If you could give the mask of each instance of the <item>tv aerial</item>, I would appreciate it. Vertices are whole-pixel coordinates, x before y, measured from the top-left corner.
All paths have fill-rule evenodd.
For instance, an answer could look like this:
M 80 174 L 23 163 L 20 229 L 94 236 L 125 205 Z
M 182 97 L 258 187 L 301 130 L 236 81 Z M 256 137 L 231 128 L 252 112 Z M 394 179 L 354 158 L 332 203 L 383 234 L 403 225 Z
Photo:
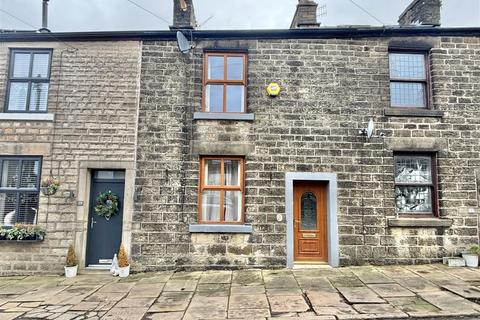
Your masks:
M 185 35 L 180 31 L 177 31 L 176 35 L 177 39 L 177 44 L 179 49 L 181 53 L 185 54 L 195 47 L 193 43 L 187 39 Z M 190 30 L 190 34 L 192 40 L 193 38 L 192 33 Z
M 367 128 L 364 128 L 359 131 L 359 135 L 360 134 L 367 137 L 367 139 L 370 139 L 372 137 L 375 130 L 375 126 L 373 121 L 371 118 L 368 123 Z

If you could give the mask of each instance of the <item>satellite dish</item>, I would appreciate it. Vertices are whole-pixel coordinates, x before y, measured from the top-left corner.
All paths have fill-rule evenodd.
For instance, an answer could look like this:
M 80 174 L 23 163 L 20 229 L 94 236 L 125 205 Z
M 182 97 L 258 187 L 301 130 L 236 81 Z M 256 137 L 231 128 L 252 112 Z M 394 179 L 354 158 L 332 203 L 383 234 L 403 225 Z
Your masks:
M 177 31 L 177 33 L 176 34 L 178 47 L 182 54 L 183 53 L 187 53 L 194 47 L 181 31 Z
M 374 132 L 375 127 L 374 123 L 372 119 L 370 119 L 366 130 L 366 134 L 368 139 L 370 139 L 372 136 Z

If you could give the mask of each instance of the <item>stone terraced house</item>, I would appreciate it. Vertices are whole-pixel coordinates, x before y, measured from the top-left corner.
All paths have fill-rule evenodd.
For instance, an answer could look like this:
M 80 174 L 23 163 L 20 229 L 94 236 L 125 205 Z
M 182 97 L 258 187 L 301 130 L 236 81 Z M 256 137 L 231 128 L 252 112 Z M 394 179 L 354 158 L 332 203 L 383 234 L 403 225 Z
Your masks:
M 440 0 L 415 0 L 399 18 L 400 26 L 370 27 L 366 26 L 320 27 L 316 17 L 317 4 L 309 0 L 299 0 L 290 30 L 196 30 L 192 1 L 174 2 L 174 23 L 170 31 L 98 32 L 78 33 L 0 32 L 0 211 L 0 224 L 5 231 L 17 223 L 33 224 L 47 231 L 43 239 L 11 241 L 0 234 L 0 274 L 61 273 L 68 244 L 74 244 L 81 268 L 105 268 L 122 241 L 129 252 L 134 271 L 192 268 L 294 267 L 304 264 L 352 265 L 361 264 L 429 263 L 454 254 L 479 241 L 480 117 L 480 28 L 440 28 Z M 115 195 L 119 206 L 110 219 L 97 215 L 94 208 L 100 195 Z M 62 186 L 53 196 L 41 187 L 41 180 L 58 177 Z

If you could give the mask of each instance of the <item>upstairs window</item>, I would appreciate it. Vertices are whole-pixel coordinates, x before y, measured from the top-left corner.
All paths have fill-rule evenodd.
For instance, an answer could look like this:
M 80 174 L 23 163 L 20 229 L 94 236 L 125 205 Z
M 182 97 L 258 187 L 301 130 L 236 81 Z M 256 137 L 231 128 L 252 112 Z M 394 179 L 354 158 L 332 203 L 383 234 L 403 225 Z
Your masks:
M 206 53 L 204 57 L 203 98 L 203 112 L 215 112 L 220 113 L 224 112 L 235 113 L 244 113 L 246 110 L 246 60 L 247 55 L 243 53 Z
M 51 50 L 35 50 L 11 49 L 7 93 L 5 112 L 47 112 L 47 107 L 48 91 L 50 78 Z
M 427 154 L 399 154 L 395 156 L 395 192 L 396 210 L 397 214 L 405 216 L 437 216 L 437 193 L 436 170 L 436 159 L 435 155 Z
M 199 198 L 199 223 L 228 223 L 233 224 L 243 223 L 244 183 L 243 179 L 244 165 L 243 158 L 219 157 L 202 157 L 201 162 Z
M 21 158 L 7 157 L 0 157 L 0 226 L 12 226 L 16 223 L 27 224 L 36 224 L 39 200 L 41 161 L 39 158 L 22 157 Z
M 429 108 L 430 101 L 429 86 L 429 78 L 428 65 L 429 67 L 428 55 L 424 52 L 410 52 L 394 51 L 389 53 L 390 73 L 390 81 L 391 107 L 416 108 Z

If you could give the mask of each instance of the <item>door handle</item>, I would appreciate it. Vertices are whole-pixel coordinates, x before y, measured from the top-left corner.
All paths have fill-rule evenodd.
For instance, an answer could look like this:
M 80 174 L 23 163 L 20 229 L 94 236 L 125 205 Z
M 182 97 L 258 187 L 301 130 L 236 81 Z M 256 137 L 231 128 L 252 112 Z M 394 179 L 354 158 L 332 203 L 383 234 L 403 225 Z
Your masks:
M 90 225 L 92 230 L 94 226 L 94 224 L 98 223 L 92 218 L 91 219 L 91 224 Z

